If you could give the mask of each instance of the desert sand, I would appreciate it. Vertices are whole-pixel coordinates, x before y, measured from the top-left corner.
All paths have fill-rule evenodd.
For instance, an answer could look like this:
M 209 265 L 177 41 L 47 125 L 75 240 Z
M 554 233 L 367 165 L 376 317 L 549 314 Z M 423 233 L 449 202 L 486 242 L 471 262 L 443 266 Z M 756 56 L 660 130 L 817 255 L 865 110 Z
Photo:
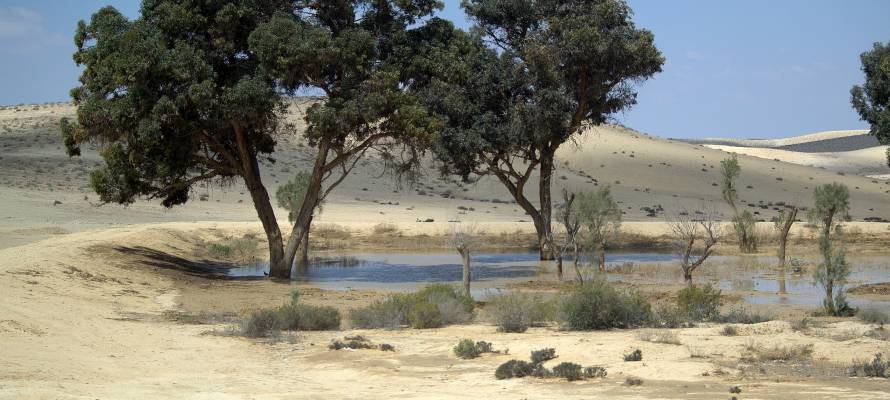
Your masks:
M 261 280 L 243 281 L 221 280 L 195 273 L 189 266 L 203 261 L 195 255 L 195 240 L 220 231 L 235 234 L 260 231 L 254 211 L 239 183 L 226 187 L 201 187 L 187 205 L 168 210 L 143 200 L 126 208 L 113 205 L 98 206 L 87 184 L 87 172 L 101 161 L 94 150 L 75 160 L 65 156 L 58 134 L 58 118 L 73 115 L 69 104 L 9 107 L 0 111 L 0 332 L 0 399 L 158 398 L 195 399 L 256 398 L 448 398 L 654 398 L 714 399 L 730 397 L 729 387 L 741 386 L 743 399 L 890 398 L 887 380 L 844 377 L 843 367 L 855 359 L 890 350 L 886 342 L 861 335 L 874 327 L 852 320 L 820 319 L 812 330 L 798 333 L 784 320 L 741 326 L 739 336 L 721 336 L 719 323 L 674 330 L 681 345 L 640 341 L 640 330 L 566 332 L 555 327 L 535 328 L 524 334 L 500 333 L 480 315 L 473 323 L 433 330 L 355 330 L 303 333 L 276 342 L 233 337 L 231 323 L 196 324 L 182 317 L 224 311 L 239 313 L 284 302 L 293 286 Z M 728 216 L 717 186 L 720 161 L 729 155 L 721 149 L 653 137 L 621 127 L 595 128 L 576 144 L 560 150 L 554 189 L 588 190 L 607 183 L 625 208 L 626 231 L 653 238 L 666 235 L 665 215 L 682 209 L 713 206 Z M 454 220 L 473 222 L 492 235 L 504 233 L 525 239 L 532 231 L 531 222 L 490 177 L 469 185 L 438 177 L 432 164 L 417 186 L 399 186 L 383 173 L 381 161 L 372 157 L 334 192 L 316 223 L 357 232 L 344 245 L 374 246 L 373 227 L 383 222 L 397 226 L 407 242 L 436 243 L 422 238 L 442 236 Z M 836 180 L 851 187 L 853 226 L 868 237 L 866 250 L 879 251 L 889 243 L 890 223 L 862 222 L 869 217 L 890 219 L 890 181 L 806 166 L 806 162 L 779 161 L 742 154 L 741 198 L 764 222 L 776 214 L 781 202 L 808 205 L 813 187 Z M 542 347 L 555 347 L 560 361 L 605 366 L 608 377 L 579 383 L 531 378 L 498 381 L 492 374 L 498 364 Z M 753 345 L 814 344 L 814 371 L 794 371 L 779 365 L 771 371 L 750 370 L 739 359 Z M 282 136 L 276 164 L 264 163 L 264 179 L 272 191 L 309 163 L 311 154 L 298 135 Z M 385 295 L 377 291 L 324 291 L 303 285 L 303 298 L 310 303 L 334 305 L 344 311 Z M 450 351 L 460 338 L 489 341 L 510 354 L 487 355 L 475 360 L 459 360 Z M 328 350 L 329 340 L 360 333 L 375 342 L 393 344 L 396 352 Z M 643 362 L 625 363 L 620 356 L 636 347 L 644 352 Z M 779 313 L 798 320 L 808 311 L 795 309 Z M 623 385 L 629 375 L 645 380 L 642 386 Z

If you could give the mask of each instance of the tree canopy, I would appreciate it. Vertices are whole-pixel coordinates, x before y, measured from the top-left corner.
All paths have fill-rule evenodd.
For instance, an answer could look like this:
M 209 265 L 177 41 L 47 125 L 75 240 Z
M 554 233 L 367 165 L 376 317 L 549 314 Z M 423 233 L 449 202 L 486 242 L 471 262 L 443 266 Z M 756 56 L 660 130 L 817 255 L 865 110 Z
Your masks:
M 870 134 L 876 136 L 882 145 L 890 145 L 890 41 L 886 45 L 879 43 L 874 43 L 872 50 L 862 53 L 860 57 L 863 71 L 865 75 L 865 83 L 861 86 L 854 86 L 851 90 L 851 101 L 854 108 L 859 114 L 862 119 L 870 124 Z M 887 158 L 888 165 L 890 165 L 890 149 L 888 149 Z

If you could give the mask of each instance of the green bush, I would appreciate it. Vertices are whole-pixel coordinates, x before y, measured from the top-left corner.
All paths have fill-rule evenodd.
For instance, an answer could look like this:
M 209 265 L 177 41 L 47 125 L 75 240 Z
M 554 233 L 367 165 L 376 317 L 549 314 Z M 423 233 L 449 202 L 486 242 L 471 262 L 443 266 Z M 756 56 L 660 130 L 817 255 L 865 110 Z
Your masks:
M 705 285 L 689 285 L 683 289 L 678 293 L 677 302 L 678 309 L 691 321 L 708 321 L 716 319 L 719 314 L 719 309 L 721 305 L 721 291 L 715 289 L 709 284 Z
M 632 352 L 624 355 L 623 357 L 625 362 L 634 362 L 641 361 L 642 359 L 642 352 L 640 349 L 636 349 Z
M 857 313 L 857 317 L 862 321 L 867 323 L 884 325 L 882 324 L 890 324 L 890 313 L 884 311 L 876 308 L 866 308 L 861 310 Z
M 555 359 L 556 357 L 555 349 L 551 348 L 544 348 L 544 349 L 533 351 L 531 353 L 531 359 L 532 363 L 536 364 L 540 364 L 549 360 Z
M 849 374 L 852 376 L 873 377 L 890 378 L 890 361 L 884 361 L 881 353 L 875 355 L 873 361 L 861 360 L 854 360 L 849 370 Z
M 690 324 L 687 319 L 685 313 L 681 311 L 675 304 L 657 304 L 652 312 L 650 320 L 650 325 L 662 328 L 677 328 L 689 326 Z
M 554 376 L 566 379 L 569 381 L 573 381 L 580 380 L 584 378 L 583 369 L 581 365 L 569 362 L 563 362 L 553 367 L 552 371 Z
M 423 329 L 436 328 L 442 326 L 443 317 L 436 304 L 427 301 L 415 304 L 411 309 L 408 320 L 410 327 L 417 329 Z
M 733 308 L 728 313 L 718 316 L 715 320 L 716 322 L 742 324 L 754 324 L 770 321 L 774 318 L 771 315 L 763 314 L 744 309 Z
M 341 318 L 338 310 L 329 306 L 318 306 L 295 303 L 291 303 L 280 307 L 277 311 L 277 316 L 280 322 L 281 328 L 285 330 L 310 331 L 335 330 L 340 328 Z
M 571 330 L 588 330 L 618 328 L 629 328 L 642 326 L 650 320 L 651 314 L 651 306 L 639 293 L 618 291 L 603 280 L 597 280 L 582 284 L 574 285 L 570 288 L 563 290 L 560 307 L 560 317 L 565 327 Z
M 494 324 L 498 326 L 498 331 L 502 332 L 515 333 L 525 332 L 529 326 L 539 326 L 552 319 L 554 312 L 552 302 L 546 302 L 541 295 L 514 291 L 493 294 L 488 297 L 485 309 L 486 313 Z
M 281 330 L 281 325 L 275 310 L 267 309 L 261 309 L 251 313 L 242 326 L 242 335 L 249 337 L 267 337 L 276 335 L 279 330 Z
M 591 367 L 585 367 L 584 372 L 585 377 L 590 378 L 604 378 L 607 376 L 607 372 L 604 367 L 595 366 Z
M 474 342 L 470 339 L 462 339 L 453 350 L 456 356 L 463 359 L 470 359 L 475 358 L 484 353 L 491 353 L 493 350 L 491 343 L 483 341 Z
M 513 359 L 502 364 L 495 370 L 495 377 L 500 380 L 514 378 L 519 378 L 531 375 L 535 369 L 534 365 L 525 361 Z
M 382 300 L 376 301 L 366 307 L 350 310 L 349 318 L 353 326 L 359 328 L 379 328 L 394 329 L 406 324 L 416 328 L 423 327 L 429 328 L 452 324 L 467 322 L 471 319 L 474 305 L 472 298 L 465 296 L 452 286 L 441 284 L 432 284 L 415 293 L 391 295 Z

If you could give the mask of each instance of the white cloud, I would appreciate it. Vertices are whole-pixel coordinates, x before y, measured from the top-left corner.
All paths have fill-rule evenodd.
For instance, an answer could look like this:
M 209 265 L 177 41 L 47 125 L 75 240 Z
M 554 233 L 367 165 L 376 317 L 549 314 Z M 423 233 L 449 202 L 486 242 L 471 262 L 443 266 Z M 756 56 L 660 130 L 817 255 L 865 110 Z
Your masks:
M 45 27 L 43 17 L 38 13 L 32 10 L 21 7 L 0 7 L 0 42 L 15 43 L 17 47 L 22 50 L 35 46 L 39 46 L 59 44 L 65 43 L 64 36 L 50 32 Z

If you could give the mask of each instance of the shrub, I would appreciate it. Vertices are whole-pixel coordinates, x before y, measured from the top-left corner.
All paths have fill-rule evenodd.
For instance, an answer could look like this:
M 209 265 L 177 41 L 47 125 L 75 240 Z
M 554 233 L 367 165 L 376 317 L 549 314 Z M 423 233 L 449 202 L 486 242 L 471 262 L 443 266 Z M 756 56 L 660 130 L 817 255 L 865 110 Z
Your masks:
M 500 332 L 518 333 L 525 332 L 529 326 L 541 325 L 552 319 L 553 311 L 552 302 L 545 302 L 540 294 L 535 294 L 519 292 L 507 292 L 490 295 L 487 300 L 485 311 L 493 323 L 497 325 Z
M 650 325 L 663 328 L 675 328 L 684 327 L 690 325 L 685 317 L 684 313 L 674 304 L 658 304 L 655 308 L 650 319 Z
M 651 306 L 643 297 L 634 292 L 620 292 L 601 279 L 592 282 L 576 285 L 564 291 L 562 297 L 560 306 L 561 318 L 566 328 L 572 330 L 587 330 L 617 328 L 630 328 L 644 325 L 651 317 Z
M 861 310 L 857 313 L 857 317 L 862 321 L 867 323 L 884 325 L 882 324 L 890 324 L 890 314 L 882 310 L 875 308 L 866 308 Z
M 419 329 L 423 329 L 436 328 L 442 326 L 443 317 L 436 304 L 427 301 L 415 304 L 411 309 L 408 319 L 409 324 L 412 328 Z
M 395 349 L 394 346 L 391 345 L 386 343 L 384 343 L 379 345 L 379 347 L 381 351 L 393 351 L 394 353 Z
M 349 316 L 353 326 L 360 328 L 379 328 L 394 329 L 406 324 L 416 328 L 423 327 L 429 328 L 469 321 L 472 317 L 472 312 L 474 305 L 472 298 L 465 296 L 452 286 L 441 284 L 434 284 L 426 287 L 419 292 L 407 294 L 395 294 L 374 302 L 366 307 L 351 310 Z
M 636 336 L 640 340 L 655 343 L 659 343 L 676 345 L 680 345 L 681 343 L 676 334 L 676 333 L 666 330 L 649 330 L 641 332 Z
M 727 325 L 722 328 L 721 333 L 724 336 L 735 336 L 739 333 L 736 327 L 732 325 Z
M 531 353 L 531 359 L 532 363 L 536 364 L 540 364 L 549 360 L 555 359 L 556 357 L 555 349 L 551 348 L 544 348 L 544 349 L 533 351 Z
M 388 223 L 379 223 L 374 226 L 372 230 L 374 235 L 397 235 L 400 231 L 396 225 Z
M 265 337 L 274 336 L 281 328 L 277 314 L 275 310 L 267 309 L 261 309 L 251 313 L 242 326 L 242 335 L 249 337 Z
M 705 321 L 715 319 L 719 314 L 719 308 L 721 304 L 721 292 L 709 285 L 689 285 L 680 291 L 677 298 L 677 306 L 680 312 L 686 315 L 687 318 L 692 321 Z
M 470 339 L 462 339 L 453 350 L 456 356 L 463 359 L 470 359 L 475 358 L 484 353 L 491 353 L 493 350 L 491 343 L 483 341 L 474 342 Z
M 850 376 L 875 377 L 890 378 L 890 361 L 884 361 L 881 353 L 875 354 L 874 359 L 870 362 L 866 360 L 853 360 L 852 366 L 848 370 Z
M 792 345 L 790 346 L 776 345 L 772 347 L 760 347 L 752 346 L 755 354 L 760 361 L 786 361 L 803 360 L 811 358 L 815 347 L 811 344 L 806 345 Z
M 642 352 L 640 349 L 636 349 L 632 352 L 624 355 L 623 357 L 625 362 L 634 362 L 641 361 L 642 359 Z
M 534 365 L 525 361 L 513 359 L 502 364 L 495 370 L 495 377 L 500 380 L 502 379 L 519 378 L 531 375 L 534 369 Z
M 553 367 L 552 371 L 554 376 L 567 379 L 569 381 L 573 381 L 580 380 L 584 378 L 581 365 L 569 362 L 563 362 Z
M 280 323 L 281 329 L 289 330 L 310 331 L 333 330 L 339 329 L 341 320 L 340 314 L 338 310 L 329 306 L 318 306 L 303 304 L 293 302 L 279 308 L 276 313 Z
M 809 318 L 805 317 L 801 319 L 793 321 L 790 324 L 792 330 L 796 332 L 805 331 L 809 330 L 811 322 Z
M 738 309 L 734 308 L 724 315 L 720 315 L 716 320 L 716 322 L 742 324 L 754 324 L 770 321 L 774 318 L 771 315 L 761 314 L 744 309 Z
M 607 372 L 604 367 L 595 366 L 591 367 L 585 367 L 584 372 L 585 377 L 590 378 L 604 378 L 607 376 Z

